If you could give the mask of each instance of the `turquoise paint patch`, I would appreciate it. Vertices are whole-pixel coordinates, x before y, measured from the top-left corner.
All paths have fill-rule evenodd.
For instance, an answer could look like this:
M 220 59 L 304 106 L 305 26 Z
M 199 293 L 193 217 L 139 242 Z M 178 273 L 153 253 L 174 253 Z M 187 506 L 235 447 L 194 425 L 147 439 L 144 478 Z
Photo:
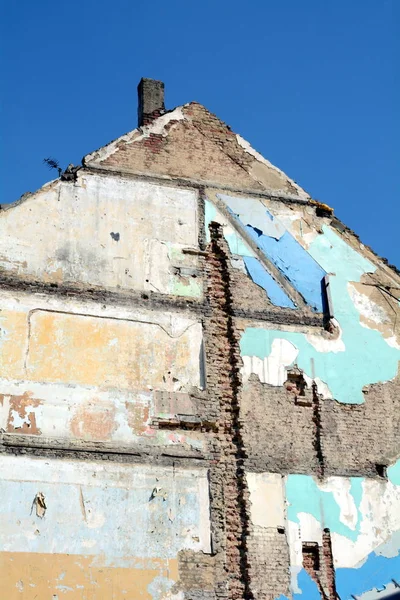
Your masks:
M 251 278 L 254 282 L 265 290 L 270 300 L 274 305 L 294 309 L 296 308 L 294 304 L 284 291 L 267 271 L 258 259 L 254 257 L 245 257 L 244 260 L 247 270 Z
M 305 570 L 306 569 L 301 569 L 298 576 L 298 586 L 302 593 L 293 593 L 293 600 L 321 600 L 321 596 L 319 592 L 318 588 L 316 584 Z
M 346 284 L 350 281 L 358 281 L 363 273 L 375 271 L 375 267 L 346 244 L 328 228 L 324 225 L 324 234 L 319 236 L 310 247 L 310 252 L 327 271 L 336 274 L 329 278 L 335 316 L 342 330 L 342 340 L 346 351 L 332 352 L 319 352 L 307 339 L 306 335 L 299 333 L 258 329 L 254 331 L 247 329 L 241 339 L 241 356 L 257 356 L 262 359 L 267 358 L 271 351 L 271 345 L 274 339 L 283 338 L 294 344 L 298 349 L 297 365 L 310 377 L 314 376 L 312 364 L 313 362 L 315 375 L 327 384 L 334 399 L 344 403 L 352 403 L 359 404 L 364 402 L 362 388 L 370 384 L 393 379 L 397 374 L 400 351 L 388 345 L 380 332 L 360 326 L 360 316 L 349 295 Z
M 396 485 L 400 486 L 400 460 L 398 460 L 395 464 L 391 465 L 387 470 L 387 476 L 390 482 Z
M 288 520 L 299 523 L 299 513 L 304 513 L 311 514 L 317 521 L 321 523 L 322 528 L 328 527 L 333 532 L 344 536 L 353 541 L 356 541 L 360 531 L 362 516 L 359 508 L 362 496 L 362 486 L 363 478 L 350 478 L 350 493 L 353 497 L 358 513 L 358 517 L 355 529 L 353 530 L 340 521 L 340 507 L 336 501 L 332 492 L 328 492 L 320 489 L 315 481 L 311 476 L 305 475 L 288 475 L 286 485 L 286 498 L 289 505 L 287 510 Z

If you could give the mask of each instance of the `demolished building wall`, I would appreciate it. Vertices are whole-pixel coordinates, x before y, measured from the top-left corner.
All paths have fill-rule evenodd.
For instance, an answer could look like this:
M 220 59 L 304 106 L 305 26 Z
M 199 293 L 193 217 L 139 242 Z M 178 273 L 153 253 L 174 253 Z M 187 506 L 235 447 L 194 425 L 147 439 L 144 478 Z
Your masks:
M 400 453 L 399 306 L 400 276 L 335 218 L 330 208 L 317 202 L 201 105 L 193 102 L 168 113 L 143 99 L 145 117 L 139 128 L 84 158 L 82 167 L 0 212 L 0 485 L 2 489 L 0 537 L 1 597 L 13 599 L 147 598 L 151 600 L 320 599 L 383 597 L 400 584 Z

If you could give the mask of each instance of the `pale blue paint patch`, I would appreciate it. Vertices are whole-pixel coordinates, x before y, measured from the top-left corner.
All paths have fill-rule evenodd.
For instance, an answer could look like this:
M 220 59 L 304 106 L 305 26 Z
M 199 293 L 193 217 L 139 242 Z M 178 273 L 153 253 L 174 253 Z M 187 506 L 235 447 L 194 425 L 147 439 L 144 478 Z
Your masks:
M 322 288 L 323 283 L 323 279 L 326 273 L 314 259 L 299 243 L 288 231 L 279 239 L 272 237 L 266 236 L 261 232 L 250 225 L 246 225 L 246 230 L 264 254 L 279 270 L 291 283 L 299 292 L 315 312 L 323 312 Z
M 400 550 L 400 528 L 391 534 L 390 538 L 376 548 L 374 550 L 375 554 L 383 556 L 387 558 L 391 558 L 395 557 L 399 554 Z
M 197 484 L 189 473 L 178 481 L 171 477 L 159 480 L 158 484 L 161 488 L 160 496 L 151 497 L 155 481 L 154 477 L 143 475 L 138 478 L 136 487 L 129 488 L 105 486 L 100 488 L 88 485 L 77 485 L 58 482 L 54 483 L 31 481 L 14 482 L 6 480 L 0 481 L 0 497 L 7 500 L 0 505 L 0 550 L 6 548 L 12 552 L 58 553 L 101 556 L 105 563 L 114 566 L 123 566 L 128 557 L 173 559 L 183 547 L 196 548 L 196 542 L 187 539 L 190 531 L 195 538 L 200 538 L 200 501 Z M 39 488 L 46 498 L 47 509 L 43 519 L 38 518 L 32 505 Z M 40 535 L 34 535 L 35 529 L 40 529 Z M 185 501 L 180 504 L 180 497 Z
M 314 311 L 323 312 L 323 301 L 322 291 L 323 279 L 326 273 L 318 263 L 299 243 L 287 230 L 278 238 L 271 235 L 266 235 L 264 231 L 250 223 L 243 222 L 237 213 L 228 206 L 226 207 L 240 227 L 244 228 L 269 261 L 275 265 L 279 270 L 301 294 Z M 268 221 L 277 223 L 284 230 L 283 224 L 265 209 L 265 230 L 268 230 Z
M 400 570 L 400 554 L 392 558 L 387 558 L 372 552 L 359 568 L 340 568 L 336 569 L 336 586 L 339 597 L 343 600 L 352 600 L 352 597 L 360 595 L 373 590 L 381 590 L 394 579 L 399 578 Z
M 387 476 L 389 480 L 390 481 L 395 485 L 399 485 L 400 487 L 400 460 L 397 461 L 397 462 L 390 466 L 387 470 Z
M 228 244 L 230 250 L 232 254 L 235 254 L 244 257 L 253 257 L 254 255 L 253 251 L 248 247 L 239 235 L 234 232 L 228 234 L 225 230 L 224 236 Z
M 281 594 L 279 597 L 275 598 L 275 600 L 289 600 L 288 597 Z
M 293 600 L 322 600 L 317 586 L 305 569 L 301 569 L 298 576 L 298 585 L 301 592 L 293 594 Z
M 239 234 L 234 231 L 230 225 L 231 232 L 227 231 L 225 226 L 224 231 L 224 236 L 228 244 L 231 253 L 244 257 L 253 257 L 254 253 L 244 241 Z M 213 221 L 219 222 L 216 208 L 210 201 L 206 200 L 205 203 L 205 220 L 206 238 L 207 242 L 210 242 L 209 224 Z
M 295 309 L 296 308 L 294 304 L 284 291 L 277 283 L 257 258 L 253 257 L 245 257 L 244 260 L 248 273 L 254 282 L 265 290 L 271 302 L 277 306 Z
M 289 505 L 287 510 L 288 520 L 299 523 L 299 513 L 305 513 L 310 514 L 321 524 L 322 528 L 328 527 L 333 532 L 344 536 L 353 541 L 356 541 L 360 531 L 362 516 L 359 508 L 362 496 L 362 486 L 363 478 L 350 478 L 350 493 L 353 497 L 358 513 L 358 518 L 355 529 L 351 529 L 340 520 L 340 507 L 336 501 L 332 492 L 328 492 L 319 488 L 313 477 L 306 475 L 288 475 L 286 485 L 286 498 Z

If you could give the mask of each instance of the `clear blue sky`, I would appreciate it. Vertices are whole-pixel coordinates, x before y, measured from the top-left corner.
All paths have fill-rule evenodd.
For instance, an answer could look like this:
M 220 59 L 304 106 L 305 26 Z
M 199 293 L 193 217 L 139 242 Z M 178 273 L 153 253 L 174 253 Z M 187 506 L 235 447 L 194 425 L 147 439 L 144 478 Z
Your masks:
M 359 234 L 363 242 L 372 246 L 374 250 L 400 267 L 399 77 L 400 51 L 400 0 L 238 0 L 165 1 L 105 0 L 21 0 L 2 3 L 1 203 L 13 202 L 27 191 L 33 191 L 55 176 L 41 162 L 46 156 L 55 156 L 64 167 L 71 162 L 79 164 L 83 155 L 136 127 L 136 87 L 141 75 L 165 81 L 167 109 L 195 99 L 223 119 L 257 149 L 320 200 L 334 207 L 336 214 Z

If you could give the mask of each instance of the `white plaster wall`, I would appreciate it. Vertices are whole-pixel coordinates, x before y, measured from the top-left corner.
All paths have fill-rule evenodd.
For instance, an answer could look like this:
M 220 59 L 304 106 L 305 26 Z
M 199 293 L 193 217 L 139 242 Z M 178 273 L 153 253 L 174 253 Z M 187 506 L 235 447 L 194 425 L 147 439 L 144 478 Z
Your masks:
M 256 473 L 248 472 L 246 475 L 247 483 L 250 494 L 250 512 L 252 525 L 265 528 L 285 527 L 284 494 L 284 479 L 280 474 L 272 473 Z
M 77 183 L 59 181 L 49 184 L 16 206 L 0 212 L 0 267 L 11 273 L 46 281 L 78 283 L 112 288 L 116 287 L 198 297 L 202 295 L 198 278 L 179 276 L 174 268 L 184 267 L 197 269 L 197 256 L 184 254 L 180 251 L 185 247 L 196 248 L 198 244 L 197 195 L 194 191 L 136 181 L 120 177 L 95 175 L 79 171 Z

